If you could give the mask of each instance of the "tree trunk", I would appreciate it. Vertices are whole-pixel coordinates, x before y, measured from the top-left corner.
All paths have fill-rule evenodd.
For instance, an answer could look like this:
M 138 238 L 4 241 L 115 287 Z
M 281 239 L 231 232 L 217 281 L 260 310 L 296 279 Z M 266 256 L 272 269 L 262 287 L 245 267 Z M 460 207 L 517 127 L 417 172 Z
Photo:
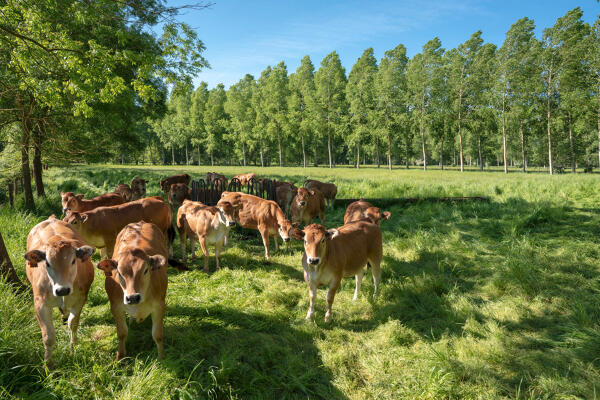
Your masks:
M 9 201 L 10 207 L 14 207 L 14 186 L 11 181 L 8 183 L 8 187 Z
M 427 168 L 426 149 L 425 144 L 424 120 L 424 111 L 422 111 L 420 126 L 422 142 L 423 165 L 423 168 L 426 172 Z
M 576 173 L 576 161 L 575 154 L 573 137 L 572 128 L 572 123 L 571 114 L 569 111 L 568 115 L 569 133 L 570 150 L 571 154 L 572 168 L 572 173 Z
M 188 145 L 186 141 L 185 148 L 186 165 L 186 166 L 190 164 L 189 160 L 188 149 Z
M 547 129 L 548 145 L 548 149 L 549 171 L 550 175 L 553 175 L 552 149 L 551 140 L 551 94 L 551 71 L 549 71 L 548 78 L 547 102 Z
M 444 147 L 445 131 L 442 135 L 441 139 L 440 156 L 440 169 L 443 170 L 444 170 L 443 153 Z
M 502 106 L 502 124 L 503 146 L 503 152 L 504 168 L 504 172 L 508 174 L 507 155 L 507 142 L 505 124 L 505 93 L 503 93 Z
M 356 168 L 359 169 L 360 167 L 360 144 L 357 144 L 357 153 Z
M 317 167 L 318 165 L 318 142 L 316 139 L 314 142 L 314 166 Z
M 172 165 L 175 165 L 175 159 L 174 146 L 171 146 L 172 163 Z
M 198 166 L 202 165 L 201 164 L 201 158 L 200 145 L 198 145 Z
M 409 168 L 409 148 L 408 137 L 408 133 L 405 137 L 405 164 L 407 171 Z
M 377 168 L 380 168 L 380 164 L 379 149 L 379 139 L 380 138 L 376 137 L 376 158 Z
M 598 130 L 598 136 L 599 154 L 598 152 L 599 160 L 599 168 L 600 166 L 600 94 L 598 97 L 598 110 L 597 114 Z M 600 93 L 600 79 L 599 77 L 598 88 L 598 93 Z
M 1 233 L 0 234 L 0 276 L 5 278 L 9 283 L 14 284 L 16 289 L 20 291 L 24 291 L 27 287 L 20 281 L 11 261 L 4 243 Z
M 211 166 L 214 166 L 214 152 L 212 149 L 210 153 L 211 161 Z
M 38 197 L 45 196 L 45 191 L 42 176 L 43 167 L 42 166 L 42 157 L 41 153 L 42 141 L 42 134 L 41 129 L 38 125 L 33 134 L 34 144 L 33 172 L 36 189 L 36 193 Z
M 328 147 L 329 163 L 329 167 L 332 168 L 333 168 L 332 154 L 331 141 L 331 135 L 329 131 L 328 132 Z
M 460 169 L 461 172 L 464 172 L 464 166 L 463 149 L 461 123 L 462 96 L 462 90 L 459 96 L 458 124 L 459 144 Z
M 261 167 L 264 167 L 264 161 L 263 150 L 264 152 L 263 146 L 262 135 L 260 138 L 260 155 Z
M 303 167 L 306 168 L 306 157 L 305 144 L 305 140 L 304 133 L 302 133 L 301 136 L 302 151 L 303 159 Z
M 283 162 L 282 153 L 283 152 L 282 147 L 281 135 L 280 131 L 280 127 L 278 125 L 278 138 L 279 156 L 279 166 L 281 167 L 283 166 Z
M 31 180 L 29 160 L 29 145 L 30 135 L 29 116 L 24 113 L 22 123 L 22 131 L 21 154 L 21 165 L 26 207 L 32 210 L 35 206 L 31 184 Z
M 525 146 L 524 133 L 523 124 L 523 120 L 520 120 L 520 132 L 521 136 L 522 154 L 522 169 L 525 174 L 526 171 L 526 165 Z
M 481 136 L 482 135 L 478 134 L 478 159 L 479 167 L 480 171 L 483 171 L 483 164 L 481 146 Z M 506 165 L 505 163 L 505 167 L 506 169 Z
M 242 142 L 243 159 L 243 166 L 245 167 L 247 165 L 246 156 L 245 142 Z
M 387 137 L 388 139 L 388 168 L 391 172 L 392 168 L 392 164 L 391 153 L 392 147 L 391 136 L 389 132 L 388 133 Z

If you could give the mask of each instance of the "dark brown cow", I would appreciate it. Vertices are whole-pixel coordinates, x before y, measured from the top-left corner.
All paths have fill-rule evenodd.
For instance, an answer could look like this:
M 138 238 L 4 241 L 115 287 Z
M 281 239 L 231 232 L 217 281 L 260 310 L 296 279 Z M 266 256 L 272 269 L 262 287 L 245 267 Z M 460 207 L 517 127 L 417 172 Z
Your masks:
M 372 206 L 373 205 L 368 202 L 361 199 L 352 203 L 347 207 L 344 217 L 344 224 L 366 218 L 370 220 L 377 225 L 381 225 L 382 220 L 387 220 L 391 217 L 391 213 L 387 211 L 382 212 L 380 208 Z
M 150 181 L 139 178 L 138 179 L 137 177 L 132 179 L 130 187 L 131 187 L 132 192 L 132 196 L 131 200 L 138 200 L 146 196 L 146 184 Z
M 227 182 L 227 178 L 223 175 L 215 172 L 209 172 L 207 173 L 206 174 L 206 182 L 207 184 L 211 184 L 214 181 L 219 180 Z
M 180 207 L 185 199 L 191 199 L 191 189 L 186 184 L 182 183 L 171 184 L 168 197 L 169 202 L 174 210 Z
M 332 317 L 332 306 L 336 292 L 343 277 L 355 276 L 356 284 L 354 295 L 354 300 L 358 297 L 364 273 L 364 267 L 368 265 L 372 267 L 374 286 L 374 297 L 376 297 L 381 274 L 380 264 L 382 257 L 382 235 L 379 227 L 367 220 L 359 220 L 328 231 L 323 225 L 311 224 L 302 230 L 294 229 L 293 236 L 298 239 L 304 241 L 304 252 L 302 260 L 305 280 L 309 289 L 309 296 L 310 306 L 305 318 L 310 319 L 314 316 L 314 304 L 317 294 L 317 288 L 322 285 L 327 285 L 329 289 L 326 298 L 327 303 L 326 322 L 330 322 Z
M 278 204 L 285 213 L 286 215 L 290 215 L 289 214 L 290 205 L 294 197 L 294 191 L 292 186 L 288 184 L 283 185 L 277 185 L 276 190 L 276 200 Z
M 335 184 L 322 182 L 315 180 L 306 180 L 304 186 L 306 189 L 312 190 L 316 189 L 320 191 L 323 195 L 327 202 L 329 206 L 334 206 L 335 198 L 337 194 L 337 187 Z
M 160 181 L 160 186 L 162 190 L 167 195 L 169 191 L 172 184 L 179 183 L 183 183 L 187 185 L 189 185 L 191 179 L 190 175 L 186 174 L 178 174 L 180 175 L 176 175 L 165 178 Z
M 109 206 L 123 204 L 125 199 L 116 193 L 106 193 L 91 199 L 84 199 L 82 194 L 75 195 L 73 192 L 61 192 L 61 196 L 63 211 L 65 213 L 69 210 L 79 212 L 84 212 L 89 211 L 101 206 Z
M 118 194 L 123 198 L 124 202 L 128 202 L 131 201 L 133 193 L 129 185 L 125 184 L 120 184 L 115 188 L 114 192 Z
M 292 222 L 297 222 L 306 225 L 310 224 L 315 217 L 319 216 L 323 224 L 325 220 L 325 201 L 322 193 L 318 190 L 309 190 L 301 186 L 298 190 L 296 195 L 292 201 L 291 208 Z

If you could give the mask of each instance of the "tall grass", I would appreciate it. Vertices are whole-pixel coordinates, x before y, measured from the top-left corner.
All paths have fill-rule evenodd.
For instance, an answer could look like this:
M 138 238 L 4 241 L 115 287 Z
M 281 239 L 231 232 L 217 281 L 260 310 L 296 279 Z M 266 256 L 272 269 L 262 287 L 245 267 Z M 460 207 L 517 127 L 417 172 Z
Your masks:
M 334 303 L 334 322 L 324 324 L 325 290 L 319 290 L 314 323 L 303 320 L 309 302 L 300 264 L 302 245 L 296 241 L 282 248 L 267 264 L 262 258 L 262 244 L 256 235 L 242 240 L 239 232 L 233 232 L 231 244 L 222 258 L 222 270 L 203 274 L 201 258 L 190 272 L 169 271 L 165 333 L 166 360 L 157 360 L 148 322 L 131 323 L 127 347 L 130 358 L 116 363 L 117 338 L 101 275 L 98 271 L 82 316 L 80 342 L 71 355 L 68 346 L 68 331 L 55 314 L 58 339 L 55 353 L 57 369 L 51 372 L 42 369 L 42 343 L 30 295 L 15 295 L 5 283 L 0 284 L 0 397 L 17 398 L 319 398 L 480 398 L 596 398 L 600 381 L 600 272 L 599 268 L 600 186 L 597 177 L 584 175 L 555 176 L 469 172 L 366 169 L 266 168 L 255 172 L 300 183 L 309 177 L 337 182 L 340 197 L 393 197 L 488 196 L 490 202 L 446 203 L 426 202 L 389 208 L 393 217 L 383 224 L 384 250 L 383 274 L 380 297 L 372 301 L 373 283 L 368 275 L 358 301 L 352 301 L 354 279 L 344 279 Z M 84 167 L 51 170 L 45 176 L 49 195 L 34 214 L 22 211 L 22 199 L 18 199 L 16 211 L 0 205 L 0 228 L 20 277 L 25 279 L 22 259 L 28 230 L 51 213 L 60 213 L 59 190 L 82 192 L 89 196 L 112 190 L 118 182 L 129 182 L 135 175 L 150 179 L 149 194 L 159 194 L 158 179 L 183 170 L 198 178 L 211 169 L 230 175 L 253 170 L 228 167 L 148 168 Z M 342 224 L 343 208 L 327 211 L 327 227 Z

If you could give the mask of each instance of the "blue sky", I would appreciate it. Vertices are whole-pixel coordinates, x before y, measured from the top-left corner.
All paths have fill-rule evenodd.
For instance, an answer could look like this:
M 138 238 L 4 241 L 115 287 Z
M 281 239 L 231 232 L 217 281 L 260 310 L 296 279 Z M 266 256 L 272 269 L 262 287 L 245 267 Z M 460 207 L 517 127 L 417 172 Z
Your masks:
M 379 1 L 359 0 L 212 0 L 215 4 L 208 10 L 188 12 L 179 18 L 194 27 L 207 47 L 205 54 L 212 68 L 204 70 L 195 80 L 196 85 L 205 80 L 211 88 L 222 82 L 227 88 L 248 73 L 258 78 L 262 70 L 283 60 L 291 73 L 298 67 L 303 56 L 309 54 L 316 69 L 325 55 L 336 49 L 347 72 L 366 48 L 373 47 L 377 58 L 381 58 L 384 52 L 401 43 L 406 45 L 409 57 L 419 52 L 424 43 L 436 36 L 440 38 L 445 49 L 453 48 L 468 39 L 473 32 L 482 30 L 485 41 L 501 45 L 505 34 L 512 23 L 525 16 L 535 20 L 538 35 L 569 10 L 578 6 L 584 11 L 584 20 L 593 24 L 600 12 L 600 4 L 595 0 L 421 0 L 383 0 Z M 184 0 L 170 0 L 169 4 L 180 5 Z

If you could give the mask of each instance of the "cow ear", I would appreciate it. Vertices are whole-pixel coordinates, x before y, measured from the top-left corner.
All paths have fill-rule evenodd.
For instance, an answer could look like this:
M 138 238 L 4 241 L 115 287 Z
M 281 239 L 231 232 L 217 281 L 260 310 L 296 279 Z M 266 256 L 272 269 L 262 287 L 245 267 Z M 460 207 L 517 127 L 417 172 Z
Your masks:
M 82 200 L 84 196 L 83 194 L 79 194 L 75 196 L 78 200 Z
M 391 212 L 387 211 L 386 211 L 384 212 L 383 213 L 383 219 L 388 220 L 391 216 Z
M 303 240 L 305 235 L 304 231 L 301 230 L 296 227 L 294 227 L 291 232 L 291 236 L 294 238 L 298 240 Z
M 111 259 L 105 259 L 107 260 L 103 260 L 97 264 L 97 268 L 102 271 L 104 272 L 105 276 L 109 277 L 112 276 L 112 271 L 117 268 L 117 262 Z
M 45 252 L 43 252 L 39 250 L 32 250 L 24 254 L 24 257 L 30 267 L 37 267 L 38 263 L 45 260 L 46 256 Z
M 298 222 L 293 222 L 292 225 L 292 227 L 297 228 L 299 227 L 300 223 Z
M 155 255 L 150 257 L 149 258 L 149 263 L 152 270 L 157 270 L 165 267 L 167 261 L 165 257 L 161 255 Z
M 327 239 L 331 240 L 332 239 L 339 235 L 339 231 L 336 229 L 330 229 L 326 231 L 326 235 Z
M 146 180 L 143 182 L 148 183 L 149 183 L 149 180 Z
M 65 192 L 63 191 L 61 191 L 60 195 L 61 193 L 61 197 L 64 197 L 65 196 Z
M 86 261 L 90 258 L 94 251 L 94 248 L 90 246 L 85 245 L 80 247 L 76 249 L 76 257 L 80 259 L 85 262 Z

